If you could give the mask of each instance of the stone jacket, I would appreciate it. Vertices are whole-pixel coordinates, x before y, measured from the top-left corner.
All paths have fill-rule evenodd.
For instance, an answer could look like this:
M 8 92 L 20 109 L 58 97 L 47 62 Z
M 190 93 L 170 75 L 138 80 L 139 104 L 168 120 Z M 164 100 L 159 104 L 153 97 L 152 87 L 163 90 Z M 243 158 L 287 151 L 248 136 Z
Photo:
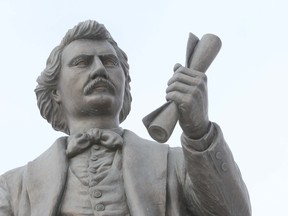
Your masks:
M 123 177 L 128 206 L 131 216 L 211 216 L 247 216 L 251 215 L 249 196 L 239 170 L 218 126 L 215 123 L 216 134 L 209 148 L 202 152 L 196 151 L 184 145 L 183 148 L 171 148 L 167 145 L 157 143 L 140 138 L 131 131 L 125 130 L 124 134 L 123 157 Z M 61 137 L 45 152 L 36 159 L 25 166 L 9 171 L 0 177 L 0 216 L 53 216 L 58 214 L 67 176 L 68 164 L 66 153 L 67 137 Z

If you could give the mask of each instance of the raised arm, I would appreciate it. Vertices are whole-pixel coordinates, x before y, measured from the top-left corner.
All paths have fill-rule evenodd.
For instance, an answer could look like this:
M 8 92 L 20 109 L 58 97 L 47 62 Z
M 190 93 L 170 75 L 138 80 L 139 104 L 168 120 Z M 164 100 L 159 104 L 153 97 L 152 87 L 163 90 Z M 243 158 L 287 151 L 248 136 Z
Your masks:
M 237 165 L 234 160 L 231 152 L 223 137 L 220 127 L 214 123 L 210 122 L 208 116 L 207 76 L 203 73 L 183 67 L 178 64 L 174 67 L 175 72 L 168 83 L 167 94 L 166 98 L 173 101 L 177 104 L 179 115 L 179 122 L 183 132 L 181 139 L 183 149 L 185 169 L 190 177 L 191 184 L 187 184 L 187 180 L 184 181 L 185 177 L 179 177 L 182 179 L 183 191 L 193 207 L 193 213 L 197 215 L 204 215 L 247 216 L 251 215 L 249 196 Z

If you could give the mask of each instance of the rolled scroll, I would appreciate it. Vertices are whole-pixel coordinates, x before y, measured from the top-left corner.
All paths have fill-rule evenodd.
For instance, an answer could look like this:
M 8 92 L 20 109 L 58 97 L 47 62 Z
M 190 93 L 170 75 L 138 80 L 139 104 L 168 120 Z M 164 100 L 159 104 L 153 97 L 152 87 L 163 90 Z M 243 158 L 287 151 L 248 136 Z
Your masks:
M 211 34 L 205 34 L 199 42 L 199 38 L 190 32 L 187 45 L 186 54 L 186 67 L 205 73 L 208 68 L 218 53 L 220 49 L 222 44 L 220 39 L 218 36 Z M 150 135 L 153 139 L 161 143 L 166 142 L 170 137 L 172 133 L 179 118 L 177 105 L 173 101 L 169 101 L 143 118 L 142 120 Z

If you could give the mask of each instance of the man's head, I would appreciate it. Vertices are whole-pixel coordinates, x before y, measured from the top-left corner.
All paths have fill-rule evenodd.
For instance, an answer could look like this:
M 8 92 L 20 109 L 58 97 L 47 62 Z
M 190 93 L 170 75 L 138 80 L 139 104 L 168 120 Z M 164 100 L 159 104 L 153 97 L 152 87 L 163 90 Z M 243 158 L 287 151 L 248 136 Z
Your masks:
M 53 49 L 46 63 L 46 67 L 37 80 L 38 84 L 35 90 L 37 98 L 37 104 L 40 110 L 41 115 L 50 123 L 51 123 L 53 128 L 56 130 L 62 131 L 68 134 L 70 133 L 61 105 L 54 99 L 53 95 L 57 89 L 60 73 L 62 69 L 62 55 L 64 48 L 72 42 L 76 40 L 86 39 L 95 40 L 106 40 L 112 45 L 115 50 L 121 66 L 124 72 L 125 76 L 125 85 L 124 100 L 121 111 L 119 117 L 120 122 L 124 121 L 130 111 L 132 98 L 130 92 L 130 84 L 129 67 L 126 54 L 119 48 L 117 44 L 113 39 L 110 34 L 103 25 L 95 21 L 87 20 L 89 21 L 82 22 L 77 25 L 72 29 L 69 30 L 64 37 L 59 45 Z

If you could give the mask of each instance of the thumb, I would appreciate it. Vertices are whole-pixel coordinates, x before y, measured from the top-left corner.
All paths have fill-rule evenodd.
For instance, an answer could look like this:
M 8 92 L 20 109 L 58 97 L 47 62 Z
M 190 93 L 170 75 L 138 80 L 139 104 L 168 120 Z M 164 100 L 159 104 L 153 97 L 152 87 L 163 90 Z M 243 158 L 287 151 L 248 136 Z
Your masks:
M 173 71 L 176 72 L 176 70 L 180 68 L 181 67 L 183 66 L 179 63 L 176 63 L 174 66 Z

